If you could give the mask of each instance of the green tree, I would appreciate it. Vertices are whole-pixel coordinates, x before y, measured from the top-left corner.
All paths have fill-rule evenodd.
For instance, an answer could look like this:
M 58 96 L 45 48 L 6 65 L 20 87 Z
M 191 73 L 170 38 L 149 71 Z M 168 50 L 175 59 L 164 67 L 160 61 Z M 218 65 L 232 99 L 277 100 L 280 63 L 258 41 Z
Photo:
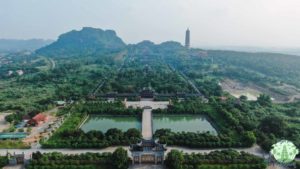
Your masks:
M 283 118 L 276 116 L 269 116 L 265 118 L 261 121 L 259 128 L 264 132 L 267 133 L 272 133 L 277 136 L 283 136 L 285 131 L 288 126 L 286 122 L 285 122 Z
M 183 152 L 181 152 L 177 150 L 171 150 L 170 154 L 169 152 L 166 159 L 166 164 L 168 168 L 173 169 L 182 169 L 183 167 L 184 157 L 182 153 Z
M 247 96 L 241 95 L 240 98 L 241 101 L 247 101 L 248 100 Z
M 260 95 L 257 99 L 257 102 L 262 106 L 268 106 L 272 104 L 271 97 L 269 95 L 261 94 Z
M 0 168 L 1 168 L 7 165 L 8 164 L 8 160 L 6 156 L 4 157 L 5 156 L 0 156 Z
M 254 133 L 251 131 L 246 131 L 248 132 L 244 132 L 243 135 L 242 140 L 244 143 L 245 144 L 249 146 L 251 146 L 256 142 L 256 138 Z
M 116 149 L 112 155 L 112 165 L 117 169 L 127 169 L 129 165 L 128 160 L 128 156 L 127 151 L 120 147 Z
M 125 133 L 126 136 L 130 138 L 132 137 L 139 138 L 141 137 L 141 133 L 138 129 L 132 128 L 130 129 L 128 129 Z

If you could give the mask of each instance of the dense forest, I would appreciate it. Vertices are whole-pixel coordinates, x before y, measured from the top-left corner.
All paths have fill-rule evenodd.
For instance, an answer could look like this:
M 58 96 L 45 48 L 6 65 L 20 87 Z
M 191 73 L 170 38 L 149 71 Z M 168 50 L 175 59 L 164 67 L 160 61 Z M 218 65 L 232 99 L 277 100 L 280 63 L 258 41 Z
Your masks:
M 40 111 L 45 110 L 54 105 L 54 101 L 61 100 L 78 100 L 82 98 L 86 98 L 87 96 L 102 78 L 109 76 L 114 73 L 114 68 L 118 66 L 118 61 L 114 61 L 115 57 L 123 56 L 122 54 L 114 53 L 100 59 L 92 57 L 74 59 L 70 62 L 66 60 L 56 61 L 55 66 L 48 58 L 43 58 L 43 63 L 48 64 L 44 67 L 38 64 L 39 67 L 38 71 L 30 72 L 22 66 L 14 69 L 8 67 L 8 70 L 16 70 L 21 69 L 25 72 L 23 76 L 10 77 L 6 80 L 1 80 L 0 87 L 1 92 L 0 97 L 0 111 L 9 110 L 29 111 L 38 110 Z M 21 60 L 17 62 L 24 62 Z

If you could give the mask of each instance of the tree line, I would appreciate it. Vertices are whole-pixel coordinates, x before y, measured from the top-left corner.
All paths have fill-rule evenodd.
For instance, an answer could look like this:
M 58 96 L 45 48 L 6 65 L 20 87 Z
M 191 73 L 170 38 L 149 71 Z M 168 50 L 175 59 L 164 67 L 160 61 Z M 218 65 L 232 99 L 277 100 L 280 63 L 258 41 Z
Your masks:
M 142 137 L 140 131 L 136 129 L 132 128 L 133 129 L 129 129 L 125 132 L 119 129 L 113 128 L 110 129 L 104 133 L 100 131 L 97 131 L 93 130 L 86 133 L 81 130 L 82 129 L 72 130 L 66 130 L 59 133 L 56 133 L 54 137 L 48 140 L 41 143 L 44 149 L 45 148 L 101 148 L 118 145 L 127 145 L 136 143 L 140 141 Z
M 165 161 L 167 168 L 172 169 L 220 169 L 218 168 L 227 169 L 264 169 L 267 167 L 263 159 L 259 157 L 243 152 L 238 152 L 234 150 L 213 151 L 207 154 L 199 154 L 201 153 L 195 154 L 196 153 L 190 154 L 185 154 L 177 150 L 171 150 L 171 152 L 167 154 L 166 160 Z
M 57 152 L 47 153 L 43 154 L 39 152 L 32 153 L 32 158 L 26 168 L 31 169 L 70 169 L 68 168 L 77 169 L 112 169 L 110 168 L 119 169 L 127 169 L 129 165 L 130 161 L 127 151 L 122 148 L 118 148 L 112 153 L 90 153 L 80 154 L 68 155 Z
M 97 114 L 116 115 L 131 115 L 136 116 L 142 113 L 142 109 L 139 108 L 135 109 L 130 107 L 128 108 L 125 107 L 124 103 L 121 102 L 123 101 L 106 102 L 108 101 L 89 101 L 84 103 L 75 105 L 74 108 L 75 111 L 90 114 Z
M 222 148 L 229 147 L 248 147 L 252 146 L 255 142 L 256 140 L 255 136 L 253 132 L 249 132 L 241 133 L 240 137 L 239 139 L 235 139 L 226 134 L 220 134 L 217 136 L 212 135 L 208 132 L 204 133 L 186 132 L 173 132 L 169 129 L 160 129 L 155 132 L 154 136 L 155 138 L 159 138 L 159 142 L 162 143 L 170 145 L 175 145 L 188 147 L 193 148 L 214 148 L 219 147 L 217 148 L 224 147 Z

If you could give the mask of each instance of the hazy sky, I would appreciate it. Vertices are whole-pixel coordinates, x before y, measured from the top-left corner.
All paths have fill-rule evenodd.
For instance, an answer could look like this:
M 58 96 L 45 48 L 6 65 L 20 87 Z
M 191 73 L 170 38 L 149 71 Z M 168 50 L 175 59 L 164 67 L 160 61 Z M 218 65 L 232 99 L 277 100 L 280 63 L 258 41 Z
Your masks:
M 127 43 L 135 43 L 147 39 L 158 43 L 163 41 L 172 40 L 183 42 L 186 28 L 189 27 L 191 31 L 191 42 L 193 47 L 229 45 L 246 46 L 257 46 L 268 47 L 272 46 L 285 47 L 300 47 L 300 0 L 0 0 L 0 38 L 46 38 L 55 39 L 62 33 L 75 29 L 79 30 L 81 27 L 88 26 L 116 30 L 119 36 Z

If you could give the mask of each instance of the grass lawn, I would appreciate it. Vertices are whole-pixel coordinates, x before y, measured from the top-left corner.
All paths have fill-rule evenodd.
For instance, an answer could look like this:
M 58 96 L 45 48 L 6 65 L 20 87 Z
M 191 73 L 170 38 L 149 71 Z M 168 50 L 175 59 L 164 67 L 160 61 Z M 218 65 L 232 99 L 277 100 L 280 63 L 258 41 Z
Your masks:
M 25 144 L 21 141 L 6 140 L 2 140 L 1 142 L 0 140 L 0 149 L 26 149 L 30 148 L 30 146 Z

